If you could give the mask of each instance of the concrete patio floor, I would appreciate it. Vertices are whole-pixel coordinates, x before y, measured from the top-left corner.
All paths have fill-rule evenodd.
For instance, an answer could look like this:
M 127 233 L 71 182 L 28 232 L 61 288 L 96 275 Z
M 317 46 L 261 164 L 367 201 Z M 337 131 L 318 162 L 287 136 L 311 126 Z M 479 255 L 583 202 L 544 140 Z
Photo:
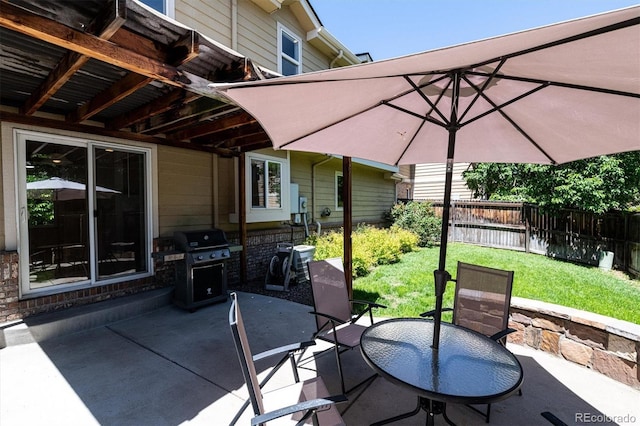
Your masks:
M 85 307 L 0 326 L 0 364 L 0 422 L 3 426 L 24 425 L 169 425 L 190 424 L 227 425 L 236 414 L 247 396 L 228 324 L 229 302 L 206 306 L 191 313 L 169 304 L 162 304 L 145 313 L 121 319 L 106 313 L 102 322 L 75 314 L 101 309 L 112 302 L 101 302 L 101 306 Z M 511 345 L 523 366 L 525 377 L 521 395 L 493 404 L 491 425 L 550 425 L 540 414 L 550 412 L 567 424 L 632 424 L 640 422 L 640 392 L 597 373 L 542 352 Z M 283 344 L 310 339 L 314 329 L 311 307 L 276 298 L 248 293 L 238 293 L 253 353 Z M 338 407 L 348 425 L 365 425 L 412 409 L 416 403 L 416 396 L 378 377 L 370 386 L 349 395 L 349 402 Z M 335 359 L 331 354 L 313 358 L 301 372 L 303 378 L 320 373 L 331 392 L 338 392 L 339 388 Z M 355 349 L 347 354 L 348 381 L 354 383 L 372 373 Z M 482 418 L 465 406 L 449 405 L 448 416 L 459 425 L 485 425 Z M 291 369 L 285 365 L 270 383 L 275 386 L 292 380 Z M 401 425 L 425 424 L 425 413 L 419 415 L 395 424 Z M 262 375 L 267 373 L 272 363 L 262 362 L 257 366 Z M 249 424 L 250 414 L 247 410 L 237 424 Z M 439 415 L 435 424 L 446 424 Z M 316 351 L 327 347 L 317 346 Z

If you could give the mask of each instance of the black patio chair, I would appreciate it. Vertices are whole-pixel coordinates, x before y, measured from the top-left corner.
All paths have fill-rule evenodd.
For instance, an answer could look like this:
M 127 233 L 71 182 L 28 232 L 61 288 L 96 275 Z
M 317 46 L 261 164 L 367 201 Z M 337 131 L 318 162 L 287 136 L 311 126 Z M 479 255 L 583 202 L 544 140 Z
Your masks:
M 453 308 L 444 308 L 443 311 L 453 311 L 452 323 L 476 331 L 506 346 L 506 335 L 516 331 L 508 327 L 510 303 L 514 272 L 485 267 L 466 263 L 458 262 L 456 279 L 453 280 L 456 284 Z M 491 404 L 488 404 L 485 412 L 471 406 L 470 407 L 484 416 L 487 424 L 490 420 Z M 423 317 L 434 316 L 435 310 L 419 314 Z M 520 389 L 519 394 L 523 394 Z
M 349 299 L 344 270 L 341 258 L 308 262 L 309 273 L 312 290 L 314 309 L 311 313 L 315 315 L 316 319 L 317 330 L 313 337 L 332 343 L 334 347 L 341 384 L 342 393 L 347 394 L 376 377 L 376 374 L 368 377 L 348 390 L 346 388 L 340 354 L 348 350 L 359 347 L 361 335 L 367 326 L 355 323 L 368 312 L 371 325 L 373 322 L 372 308 L 385 308 L 385 306 L 373 302 Z M 352 303 L 366 307 L 357 315 L 352 314 Z
M 238 302 L 236 293 L 231 293 L 231 306 L 229 314 L 229 320 L 234 342 L 254 413 L 251 425 L 262 425 L 268 422 L 278 419 L 280 425 L 285 419 L 296 425 L 308 424 L 337 426 L 345 424 L 334 404 L 347 401 L 346 396 L 342 395 L 330 396 L 321 377 L 317 377 L 300 382 L 295 361 L 295 354 L 305 348 L 314 344 L 314 342 L 297 343 L 277 348 L 255 355 L 251 354 L 250 348 Z M 273 375 L 287 360 L 291 361 L 295 383 L 269 392 L 263 392 L 262 388 Z M 281 354 L 281 359 L 263 382 L 259 383 L 254 361 Z M 245 404 L 232 423 L 236 422 L 248 404 Z

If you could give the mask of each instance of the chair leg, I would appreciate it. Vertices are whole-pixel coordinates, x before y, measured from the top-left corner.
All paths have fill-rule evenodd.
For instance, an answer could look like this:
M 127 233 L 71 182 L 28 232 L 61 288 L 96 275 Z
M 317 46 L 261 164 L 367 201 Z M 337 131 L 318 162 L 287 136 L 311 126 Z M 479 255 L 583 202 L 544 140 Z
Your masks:
M 346 395 L 346 390 L 344 380 L 342 366 L 340 355 L 340 351 L 337 342 L 335 345 L 335 349 L 336 359 L 338 367 L 338 371 L 341 384 L 342 393 Z

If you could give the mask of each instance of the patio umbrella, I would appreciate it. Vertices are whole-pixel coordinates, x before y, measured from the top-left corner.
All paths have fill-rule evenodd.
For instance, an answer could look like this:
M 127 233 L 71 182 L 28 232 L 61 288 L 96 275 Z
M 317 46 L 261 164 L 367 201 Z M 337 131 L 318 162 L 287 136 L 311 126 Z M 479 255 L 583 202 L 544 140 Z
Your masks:
M 38 193 L 35 191 L 55 191 L 55 200 L 60 201 L 78 199 L 83 199 L 86 195 L 85 188 L 86 188 L 85 184 L 69 180 L 63 179 L 59 177 L 53 177 L 44 180 L 28 182 L 26 186 L 30 196 Z M 120 191 L 115 190 L 100 186 L 96 186 L 96 190 L 100 198 L 108 196 L 112 194 L 119 194 Z
M 449 275 L 445 269 L 452 168 L 454 162 L 563 163 L 596 156 L 640 149 L 640 6 L 628 8 L 526 31 L 378 62 L 257 82 L 215 87 L 218 92 L 245 109 L 258 120 L 270 137 L 275 148 L 336 154 L 367 159 L 394 165 L 442 162 L 447 164 L 439 266 L 434 272 L 436 284 L 436 326 L 433 345 L 438 348 L 442 297 Z

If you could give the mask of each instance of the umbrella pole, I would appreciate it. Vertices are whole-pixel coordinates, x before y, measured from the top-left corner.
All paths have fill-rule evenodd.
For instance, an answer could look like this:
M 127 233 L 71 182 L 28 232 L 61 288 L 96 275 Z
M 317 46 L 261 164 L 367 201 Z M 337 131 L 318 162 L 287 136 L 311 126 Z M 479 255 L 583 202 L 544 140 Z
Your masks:
M 434 270 L 434 275 L 436 302 L 434 320 L 433 349 L 438 349 L 439 344 L 441 317 L 443 300 L 443 295 L 446 289 L 447 282 L 451 279 L 451 275 L 445 270 L 446 266 L 446 257 L 448 234 L 448 226 L 450 210 L 450 206 L 452 179 L 453 158 L 448 158 L 446 166 L 445 183 L 445 193 L 443 205 L 442 224 L 441 232 L 440 253 L 438 270 Z M 452 144 L 450 140 L 450 150 Z M 455 133 L 452 138 L 455 139 Z
M 436 302 L 434 320 L 434 328 L 432 348 L 436 350 L 439 348 L 440 332 L 443 297 L 446 287 L 447 282 L 451 279 L 451 275 L 446 271 L 446 258 L 451 195 L 455 147 L 456 135 L 458 122 L 457 115 L 460 81 L 460 73 L 455 71 L 451 77 L 453 84 L 453 91 L 451 109 L 451 114 L 448 132 L 449 132 L 445 179 L 445 190 L 443 204 L 443 209 L 441 231 L 439 261 L 438 270 L 434 270 L 434 278 Z

